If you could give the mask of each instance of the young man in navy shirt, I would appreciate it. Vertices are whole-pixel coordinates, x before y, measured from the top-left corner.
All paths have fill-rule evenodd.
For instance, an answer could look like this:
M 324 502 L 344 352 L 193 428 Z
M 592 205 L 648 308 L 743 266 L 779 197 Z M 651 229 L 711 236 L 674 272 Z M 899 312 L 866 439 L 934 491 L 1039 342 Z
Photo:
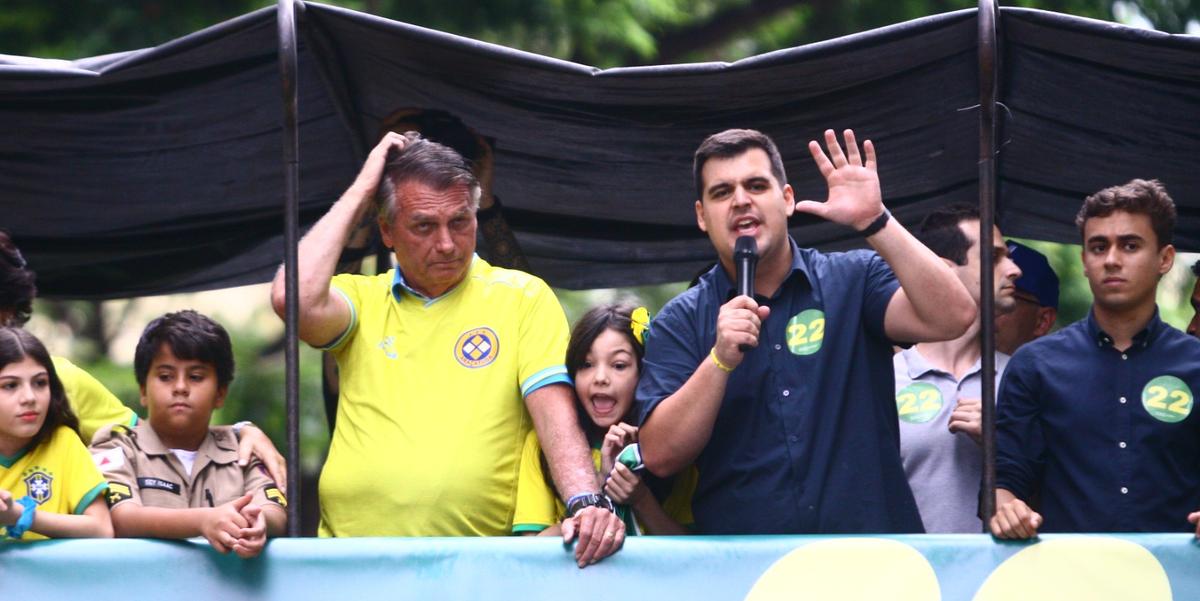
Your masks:
M 997 512 L 990 524 L 992 534 L 1002 538 L 1028 539 L 1040 531 L 1085 532 L 1189 531 L 1200 518 L 1200 421 L 1194 409 L 1194 392 L 1200 388 L 1200 341 L 1160 321 L 1155 299 L 1158 282 L 1174 263 L 1175 250 L 1171 243 L 1176 212 L 1173 201 L 1158 181 L 1134 180 L 1124 185 L 1105 189 L 1087 198 L 1075 219 L 1082 235 L 1084 271 L 1094 296 L 1092 311 L 1085 319 L 1022 347 L 1011 359 L 1000 389 L 997 419 Z
M 694 163 L 697 223 L 712 241 L 720 261 L 696 286 L 669 302 L 651 325 L 637 398 L 643 424 L 639 437 L 645 465 L 656 475 L 669 476 L 695 463 L 700 476 L 692 503 L 696 527 L 702 533 L 814 533 L 921 532 L 922 524 L 900 462 L 897 418 L 892 375 L 892 341 L 948 340 L 964 333 L 976 316 L 976 304 L 951 269 L 888 214 L 882 203 L 874 149 L 868 140 L 860 153 L 852 131 L 844 131 L 845 153 L 832 130 L 825 131 L 828 157 L 814 140 L 808 147 L 830 189 L 827 202 L 795 201 L 774 142 L 754 130 L 730 130 L 708 137 L 697 150 Z M 787 220 L 797 209 L 858 230 L 876 250 L 828 254 L 800 248 L 787 234 Z M 739 236 L 754 236 L 759 256 L 753 297 L 735 296 L 733 250 Z

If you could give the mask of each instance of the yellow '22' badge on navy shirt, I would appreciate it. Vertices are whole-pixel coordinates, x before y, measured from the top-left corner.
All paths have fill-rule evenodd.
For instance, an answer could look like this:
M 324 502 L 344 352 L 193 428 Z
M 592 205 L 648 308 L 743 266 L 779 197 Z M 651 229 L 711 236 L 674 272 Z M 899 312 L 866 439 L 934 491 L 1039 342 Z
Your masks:
M 466 331 L 458 337 L 453 350 L 456 360 L 465 367 L 472 368 L 484 367 L 492 363 L 498 355 L 500 350 L 500 343 L 498 337 L 494 331 L 487 327 L 478 327 Z

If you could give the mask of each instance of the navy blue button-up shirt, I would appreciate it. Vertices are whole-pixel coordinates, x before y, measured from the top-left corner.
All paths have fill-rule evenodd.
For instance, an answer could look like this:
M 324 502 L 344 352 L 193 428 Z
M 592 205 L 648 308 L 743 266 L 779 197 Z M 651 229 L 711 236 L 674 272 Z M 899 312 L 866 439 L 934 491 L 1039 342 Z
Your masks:
M 819 533 L 922 532 L 922 524 L 900 460 L 891 345 L 883 329 L 887 306 L 899 286 L 891 269 L 875 252 L 863 251 L 829 254 L 799 248 L 792 240 L 793 266 L 776 296 L 762 301 L 772 309 L 761 330 L 759 342 L 730 376 L 710 440 L 696 461 L 699 478 L 692 505 L 698 531 L 704 533 Z M 654 320 L 647 339 L 644 366 L 636 395 L 642 423 L 662 400 L 677 391 L 707 357 L 715 342 L 718 310 L 733 294 L 734 284 L 719 265 L 701 277 L 697 285 L 669 302 Z
M 1022 347 L 1010 360 L 998 394 L 996 483 L 1028 503 L 1040 493 L 1039 511 L 1044 518 L 1042 532 L 1075 532 L 1191 531 L 1194 527 L 1185 520 L 1189 512 L 1200 509 L 1200 422 L 1192 396 L 1200 387 L 1200 342 L 1161 321 L 1157 313 L 1125 352 L 1114 349 L 1111 337 L 1100 329 L 1092 316 Z

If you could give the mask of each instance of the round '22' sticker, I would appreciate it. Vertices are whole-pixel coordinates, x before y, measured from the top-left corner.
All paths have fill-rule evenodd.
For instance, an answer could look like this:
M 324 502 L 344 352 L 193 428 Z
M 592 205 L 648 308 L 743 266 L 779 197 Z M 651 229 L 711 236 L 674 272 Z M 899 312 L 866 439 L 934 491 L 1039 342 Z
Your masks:
M 825 324 L 825 315 L 820 309 L 809 309 L 799 313 L 791 318 L 786 327 L 786 338 L 789 351 L 794 354 L 803 356 L 814 354 L 820 349 L 824 338 Z
M 1142 403 L 1147 412 L 1154 418 L 1167 423 L 1177 423 L 1187 418 L 1191 413 L 1194 403 L 1194 398 L 1192 392 L 1186 383 L 1174 376 L 1164 375 L 1153 378 L 1147 383 L 1142 392 Z
M 929 422 L 940 412 L 944 402 L 940 389 L 935 385 L 924 382 L 913 382 L 896 393 L 897 412 L 900 419 L 909 423 L 919 424 Z

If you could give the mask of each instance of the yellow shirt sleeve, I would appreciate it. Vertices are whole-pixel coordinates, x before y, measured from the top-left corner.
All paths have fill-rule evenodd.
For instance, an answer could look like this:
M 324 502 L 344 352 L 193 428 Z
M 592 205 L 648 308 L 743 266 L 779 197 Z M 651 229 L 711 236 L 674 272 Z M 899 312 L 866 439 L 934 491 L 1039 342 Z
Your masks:
M 132 427 L 137 423 L 137 415 L 130 409 L 124 405 L 100 382 L 66 358 L 55 356 L 52 360 L 56 371 L 63 384 L 70 406 L 79 419 L 81 436 L 85 445 L 89 443 L 96 432 L 106 425 L 120 424 Z
M 364 278 L 354 274 L 338 274 L 333 277 L 330 284 L 331 294 L 341 295 L 346 301 L 351 313 L 350 321 L 344 332 L 324 346 L 318 347 L 318 350 L 334 350 L 343 346 L 346 341 L 351 338 L 358 325 L 358 316 L 361 306 L 361 302 L 358 283 Z
M 542 280 L 534 278 L 525 290 L 526 302 L 522 303 L 518 355 L 518 374 L 522 396 L 526 396 L 537 388 L 554 383 L 570 384 L 564 362 L 569 333 L 567 321 L 562 308 L 552 291 Z
M 540 444 L 534 431 L 530 431 L 525 440 L 518 477 L 515 509 L 512 533 L 539 532 L 558 522 L 563 514 L 561 503 L 542 467 Z
M 65 478 L 63 491 L 69 506 L 70 513 L 81 514 L 88 508 L 107 487 L 107 483 L 94 462 L 88 450 L 69 428 L 61 427 L 55 432 L 51 443 L 55 453 L 62 457 L 62 464 Z
M 663 503 L 663 510 L 677 523 L 689 529 L 694 526 L 694 518 L 692 512 L 692 500 L 698 480 L 698 471 L 695 465 L 676 475 L 671 491 Z

